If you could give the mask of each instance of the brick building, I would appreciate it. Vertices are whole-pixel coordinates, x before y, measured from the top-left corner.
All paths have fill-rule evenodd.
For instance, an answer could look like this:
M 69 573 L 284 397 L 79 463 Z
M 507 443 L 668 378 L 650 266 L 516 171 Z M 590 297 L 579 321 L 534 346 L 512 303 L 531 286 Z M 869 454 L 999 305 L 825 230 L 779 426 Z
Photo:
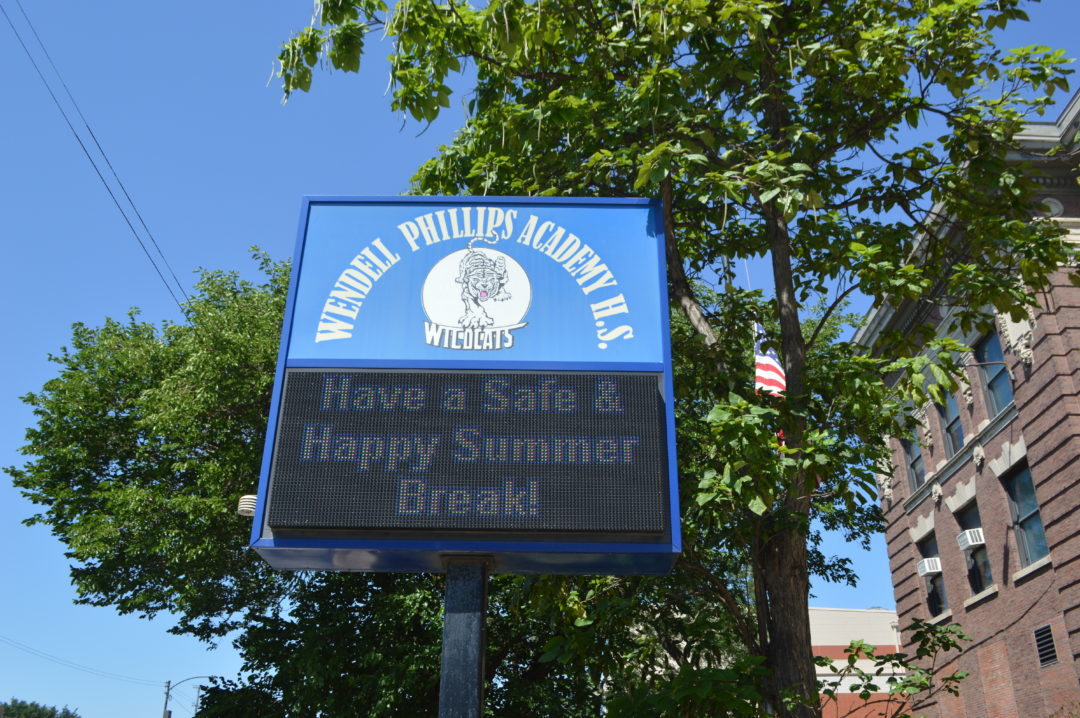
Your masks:
M 917 617 L 937 623 L 958 623 L 972 640 L 948 668 L 967 672 L 959 697 L 945 696 L 918 712 L 934 718 L 974 718 L 1066 716 L 1080 715 L 1080 410 L 1080 292 L 1062 271 L 1052 277 L 1052 287 L 1037 297 L 1038 307 L 1025 322 L 996 316 L 996 331 L 983 334 L 951 334 L 974 349 L 964 367 L 966 384 L 942 406 L 931 404 L 914 409 L 921 425 L 918 442 L 893 440 L 894 473 L 883 488 L 887 548 L 901 628 Z M 1030 123 L 1018 138 L 1026 159 L 1039 169 L 1044 204 L 1080 243 L 1080 190 L 1077 185 L 1080 93 L 1076 94 L 1056 122 Z M 868 346 L 886 329 L 904 329 L 923 308 L 883 305 L 872 310 L 858 340 Z M 1059 143 L 1069 150 L 1050 159 L 1040 154 Z M 939 325 L 947 327 L 949 315 L 943 310 Z M 906 651 L 911 637 L 903 635 Z
M 835 700 L 822 701 L 822 718 L 875 718 L 899 707 L 900 703 L 895 700 L 890 701 L 887 692 L 871 694 L 868 700 L 863 700 L 858 693 L 851 692 L 856 677 L 849 673 L 844 673 L 848 660 L 848 649 L 852 640 L 859 639 L 876 648 L 876 656 L 900 651 L 897 615 L 895 611 L 877 608 L 867 609 L 843 609 L 810 607 L 809 613 L 812 649 L 815 656 L 831 659 L 839 674 L 826 667 L 818 666 L 817 679 L 829 687 L 837 683 Z M 875 671 L 875 662 L 860 657 L 855 664 L 872 675 Z M 890 671 L 879 678 L 880 685 L 885 688 L 889 677 L 902 675 Z

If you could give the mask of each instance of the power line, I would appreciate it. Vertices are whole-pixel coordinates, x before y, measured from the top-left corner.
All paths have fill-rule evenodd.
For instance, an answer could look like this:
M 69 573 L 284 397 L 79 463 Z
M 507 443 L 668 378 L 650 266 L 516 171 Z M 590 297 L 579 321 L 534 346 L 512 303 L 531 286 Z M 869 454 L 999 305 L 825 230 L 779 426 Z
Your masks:
M 188 293 L 176 275 L 123 183 L 115 170 L 104 149 L 101 145 L 57 67 L 22 5 L 20 0 L 15 1 L 28 26 L 77 113 L 83 124 L 134 212 L 145 232 L 167 268 L 173 280 L 185 297 Z
M 159 681 L 133 677 L 89 667 L 42 651 L 0 634 L 0 642 L 30 654 L 72 669 L 79 670 L 99 677 L 141 685 L 158 687 L 163 684 Z
M 108 193 L 114 204 L 120 212 L 130 230 L 168 292 L 182 313 L 186 315 L 184 308 L 173 289 L 165 277 L 157 263 L 106 179 L 100 168 L 73 124 L 68 114 L 60 102 L 23 38 L 1 2 L 0 12 L 8 23 L 36 72 L 73 135 Z M 23 15 L 45 53 L 47 58 L 49 55 L 23 9 Z M 141 222 L 142 219 L 125 188 L 124 193 Z M 95 137 L 95 143 L 111 170 L 111 164 Z M 148 235 L 164 261 L 164 255 L 156 242 L 147 230 Z M 178 280 L 176 283 L 182 295 L 187 296 Z M 93 133 L 83 117 L 84 123 L 93 138 Z M 61 77 L 61 84 L 67 89 L 66 85 Z M 77 105 L 72 98 L 72 103 L 78 111 Z M 123 190 L 123 186 L 117 176 L 118 183 Z M 21 3 L 16 1 L 22 11 Z M 171 273 L 171 268 L 165 263 Z M 60 77 L 58 70 L 56 75 Z M 67 96 L 71 97 L 70 91 Z M 56 67 L 52 65 L 55 72 Z M 81 118 L 83 113 L 79 112 Z M 113 172 L 115 178 L 117 173 Z
M 186 711 L 193 714 L 195 712 L 190 705 L 176 697 L 175 694 L 172 697 L 172 702 L 178 704 Z

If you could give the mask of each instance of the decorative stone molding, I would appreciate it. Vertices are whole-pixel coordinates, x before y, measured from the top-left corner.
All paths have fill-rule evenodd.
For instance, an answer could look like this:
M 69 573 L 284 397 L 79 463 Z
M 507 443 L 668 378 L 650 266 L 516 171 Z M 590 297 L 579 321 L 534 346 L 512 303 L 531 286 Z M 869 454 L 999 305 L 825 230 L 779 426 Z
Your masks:
M 934 530 L 934 513 L 932 512 L 924 516 L 919 517 L 912 526 L 908 528 L 909 536 L 913 544 L 921 540 Z
M 1022 436 L 1012 443 L 1006 443 L 1002 446 L 1002 450 L 999 457 L 989 462 L 989 467 L 994 474 L 999 477 L 1006 473 L 1017 463 L 1026 457 L 1026 444 Z
M 894 469 L 890 458 L 886 456 L 879 459 L 876 464 L 875 479 L 880 494 L 883 499 L 892 500 L 893 496 Z M 886 436 L 885 439 L 888 445 L 892 443 L 892 437 Z
M 1067 229 L 1067 233 L 1064 237 L 1064 241 L 1072 246 L 1080 245 L 1080 221 L 1074 218 L 1058 218 L 1057 221 L 1059 225 Z M 1074 250 L 1070 255 L 1064 264 L 1065 267 L 1073 269 L 1080 267 L 1080 258 Z
M 943 494 L 940 484 L 935 483 L 931 488 L 931 496 L 935 503 L 935 504 L 939 504 L 942 500 Z
M 892 476 L 887 473 L 876 473 L 876 481 L 882 500 L 892 501 L 893 497 Z
M 1035 176 L 1031 177 L 1032 181 L 1036 184 L 1046 187 L 1051 187 L 1070 188 L 1075 186 L 1074 182 L 1070 177 L 1047 175 Z M 1041 200 L 1045 203 L 1045 197 Z
M 967 352 L 959 356 L 958 364 L 962 370 L 958 379 L 958 384 L 966 405 L 969 409 L 973 406 L 974 400 L 974 394 L 971 383 L 968 379 L 968 370 L 970 365 L 974 360 L 974 356 L 972 352 Z
M 975 445 L 998 447 L 1001 440 L 1007 440 L 1006 436 L 996 438 L 1011 427 L 1019 414 L 1014 402 L 1008 406 L 989 421 L 983 430 L 974 435 L 962 449 L 946 461 L 941 461 L 933 470 L 927 472 L 923 485 L 912 491 L 911 495 L 903 499 L 903 507 L 906 515 L 911 516 L 928 509 L 922 502 L 928 502 L 932 495 L 931 489 L 936 485 L 950 487 L 953 481 L 961 480 L 958 474 L 964 474 L 971 459 Z M 1021 452 L 1015 451 L 1012 456 L 1019 456 Z
M 1053 197 L 1042 197 L 1038 199 L 1040 203 L 1046 206 L 1047 211 L 1042 215 L 1052 217 L 1058 217 L 1062 215 L 1064 211 L 1064 206 L 1059 200 Z
M 1033 331 L 1035 323 L 1033 315 L 1029 308 L 1027 319 L 1015 322 L 1006 314 L 997 314 L 996 319 L 999 335 L 1006 349 L 1015 353 L 1026 366 L 1031 367 L 1033 363 L 1033 353 L 1032 349 Z
M 915 420 L 922 428 L 922 442 L 928 452 L 933 450 L 933 434 L 927 421 L 928 415 L 929 403 L 924 406 L 913 410 L 912 415 Z
M 957 484 L 950 496 L 944 499 L 946 505 L 951 512 L 954 513 L 968 504 L 975 498 L 976 492 L 976 482 L 974 476 L 967 480 L 967 481 Z
M 981 470 L 985 462 L 986 458 L 984 448 L 979 444 L 975 444 L 972 451 L 972 458 L 977 470 Z

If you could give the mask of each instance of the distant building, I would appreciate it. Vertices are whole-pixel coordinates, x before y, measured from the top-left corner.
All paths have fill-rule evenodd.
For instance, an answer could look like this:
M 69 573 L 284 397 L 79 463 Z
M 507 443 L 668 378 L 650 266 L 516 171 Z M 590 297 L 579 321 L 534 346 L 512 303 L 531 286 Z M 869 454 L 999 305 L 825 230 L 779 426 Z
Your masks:
M 900 650 L 896 611 L 881 609 L 840 609 L 811 607 L 809 613 L 813 655 L 831 659 L 838 670 L 843 670 L 848 660 L 847 650 L 852 640 L 858 639 L 875 647 L 875 655 L 895 653 Z M 867 702 L 851 690 L 853 679 L 849 677 L 842 680 L 837 689 L 837 700 L 824 703 L 823 718 L 869 718 L 878 716 L 884 707 L 883 700 L 887 698 L 887 693 L 875 693 Z M 818 667 L 817 679 L 831 685 L 839 675 L 826 667 Z M 860 668 L 872 673 L 874 668 L 873 661 L 862 658 L 856 662 Z M 882 687 L 886 686 L 883 675 Z
M 917 617 L 939 624 L 958 623 L 972 640 L 947 668 L 971 674 L 961 684 L 959 697 L 944 695 L 918 713 L 934 718 L 1042 718 L 1080 701 L 1080 431 L 1080 290 L 1071 284 L 1067 268 L 1053 275 L 1051 288 L 1037 296 L 1038 308 L 1020 323 L 997 315 L 995 331 L 983 334 L 951 334 L 974 349 L 965 366 L 966 384 L 942 406 L 930 404 L 913 410 L 921 424 L 918 441 L 893 441 L 893 475 L 883 490 L 887 545 L 901 629 Z M 1030 123 L 1018 137 L 1027 159 L 1040 171 L 1044 205 L 1080 244 L 1080 191 L 1077 186 L 1079 93 L 1056 122 Z M 872 311 L 858 341 L 868 345 L 884 330 L 904 330 L 916 319 L 937 318 L 944 332 L 949 322 L 948 310 L 908 305 L 882 305 Z M 1060 143 L 1068 150 L 1048 159 L 1041 153 Z M 903 635 L 906 651 L 911 637 Z

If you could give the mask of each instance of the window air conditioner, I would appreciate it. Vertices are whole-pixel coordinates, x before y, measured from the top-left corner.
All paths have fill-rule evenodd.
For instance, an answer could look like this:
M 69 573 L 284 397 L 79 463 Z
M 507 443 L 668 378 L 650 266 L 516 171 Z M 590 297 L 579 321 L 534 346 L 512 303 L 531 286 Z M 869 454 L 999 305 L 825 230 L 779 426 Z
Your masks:
M 931 557 L 920 560 L 917 565 L 917 571 L 920 576 L 924 576 L 928 575 L 941 573 L 940 557 Z
M 985 544 L 982 528 L 974 528 L 966 530 L 957 535 L 957 540 L 960 550 L 965 551 Z

